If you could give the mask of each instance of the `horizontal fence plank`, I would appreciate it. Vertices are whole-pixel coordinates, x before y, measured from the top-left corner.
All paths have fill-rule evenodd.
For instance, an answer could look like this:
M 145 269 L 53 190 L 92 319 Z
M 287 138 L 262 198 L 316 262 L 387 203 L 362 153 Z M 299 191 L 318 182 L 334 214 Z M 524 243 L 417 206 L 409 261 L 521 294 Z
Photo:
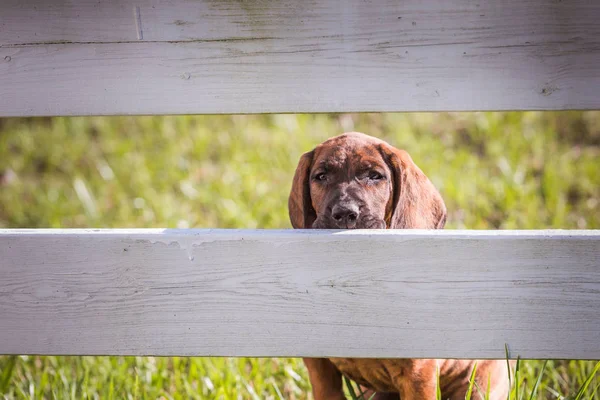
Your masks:
M 506 343 L 513 357 L 600 359 L 600 231 L 337 231 L 167 230 L 0 230 L 0 354 L 81 354 L 244 356 L 293 356 L 503 358 Z
M 543 0 L 509 0 L 501 2 L 473 2 L 469 0 L 397 1 L 387 0 L 374 3 L 357 0 L 342 0 L 259 2 L 174 0 L 169 2 L 124 0 L 119 2 L 11 0 L 0 3 L 0 116 L 55 115 L 304 112 L 582 109 L 600 109 L 600 24 L 600 3 L 581 0 L 554 2 Z

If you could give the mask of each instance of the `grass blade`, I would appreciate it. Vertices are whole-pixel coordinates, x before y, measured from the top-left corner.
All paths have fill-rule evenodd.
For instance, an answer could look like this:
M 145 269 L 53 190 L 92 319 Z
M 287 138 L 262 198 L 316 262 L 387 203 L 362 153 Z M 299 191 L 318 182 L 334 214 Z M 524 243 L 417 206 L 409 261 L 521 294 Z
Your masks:
M 351 380 L 347 378 L 344 376 L 343 378 L 346 386 L 350 395 L 352 399 L 353 400 L 364 400 L 364 397 L 365 393 L 366 392 L 362 391 L 357 395 Z M 374 399 L 377 393 L 375 391 L 369 398 L 368 400 L 370 400 Z
M 437 366 L 436 367 L 436 400 L 441 400 L 441 393 L 439 369 L 439 365 Z
M 592 400 L 597 398 L 599 394 L 600 390 L 599 391 L 600 387 L 600 383 L 598 383 L 594 389 L 592 393 L 593 393 L 593 397 Z
M 598 361 L 589 376 L 588 376 L 576 395 L 574 400 L 582 400 L 584 395 L 593 379 L 600 368 L 600 361 Z
M 465 400 L 471 400 L 472 392 L 475 381 L 475 376 L 477 367 L 477 363 L 475 363 L 473 367 L 469 381 L 469 385 L 468 390 L 465 397 Z
M 548 360 L 546 360 L 543 365 L 541 370 L 538 376 L 529 398 L 529 400 L 534 400 L 534 397 L 537 391 L 543 375 L 547 364 L 548 362 Z
M 344 376 L 343 378 L 349 393 L 352 399 L 353 400 L 359 400 L 358 396 L 357 396 L 352 383 L 349 379 Z
M 505 352 L 507 364 L 508 378 L 509 384 L 509 388 L 507 398 L 507 400 L 510 400 L 511 395 L 510 394 L 512 389 L 511 372 L 509 356 L 509 352 L 507 343 L 505 343 Z
M 515 396 L 517 400 L 521 400 L 523 396 L 519 396 L 519 374 L 520 360 L 518 355 L 517 358 L 514 376 L 515 388 Z
M 0 376 L 0 394 L 6 393 L 8 390 L 9 383 L 11 379 L 17 360 L 17 356 L 10 356 L 7 360 L 5 367 L 4 367 Z
M 139 376 L 136 372 L 134 387 L 134 395 L 133 399 L 136 400 L 138 399 L 139 381 Z
M 277 382 L 274 380 L 276 379 L 271 379 L 271 382 L 272 386 L 276 392 L 277 395 L 280 400 L 284 400 L 283 394 L 282 394 L 277 385 Z

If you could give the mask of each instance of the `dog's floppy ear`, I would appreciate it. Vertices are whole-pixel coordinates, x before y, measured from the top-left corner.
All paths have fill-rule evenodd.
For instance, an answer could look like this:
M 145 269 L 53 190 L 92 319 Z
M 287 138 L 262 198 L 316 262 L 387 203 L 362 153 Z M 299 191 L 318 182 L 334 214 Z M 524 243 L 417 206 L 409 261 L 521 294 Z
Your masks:
M 391 216 L 387 222 L 389 229 L 441 229 L 445 226 L 446 218 L 446 207 L 441 196 L 432 183 L 413 161 L 409 154 L 405 151 L 397 149 L 387 144 L 382 144 L 382 151 L 393 173 L 393 192 L 391 202 Z
M 289 214 L 293 228 L 298 229 L 307 229 L 311 228 L 313 223 L 316 219 L 316 213 L 312 205 L 310 193 L 309 179 L 311 166 L 314 154 L 313 150 L 302 155 L 296 170 L 293 180 L 291 191 L 288 202 Z

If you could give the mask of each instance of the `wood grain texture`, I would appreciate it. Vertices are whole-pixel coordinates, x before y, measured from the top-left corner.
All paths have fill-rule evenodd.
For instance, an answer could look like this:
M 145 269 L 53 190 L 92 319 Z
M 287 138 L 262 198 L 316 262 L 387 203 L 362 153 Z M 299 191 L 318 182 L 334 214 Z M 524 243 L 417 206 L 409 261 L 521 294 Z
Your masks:
M 600 109 L 600 3 L 592 1 L 515 0 L 479 2 L 469 0 L 395 1 L 332 0 L 310 1 L 158 1 L 144 0 L 59 2 L 36 0 L 8 0 L 0 3 L 0 116 L 48 115 L 234 113 L 291 112 L 580 109 Z
M 600 231 L 352 231 L 120 230 L 0 230 L 0 354 L 91 354 L 239 356 L 298 356 L 503 358 L 506 343 L 513 357 L 538 358 L 600 359 Z

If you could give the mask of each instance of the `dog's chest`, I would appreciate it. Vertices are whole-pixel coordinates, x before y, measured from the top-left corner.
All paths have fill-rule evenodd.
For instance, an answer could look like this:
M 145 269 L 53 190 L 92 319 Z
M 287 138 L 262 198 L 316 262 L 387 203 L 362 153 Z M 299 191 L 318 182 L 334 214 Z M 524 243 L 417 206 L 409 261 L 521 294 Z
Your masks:
M 392 392 L 396 390 L 395 380 L 402 378 L 403 373 L 402 360 L 370 359 L 340 358 L 330 358 L 331 361 L 342 374 L 362 385 L 379 392 Z

